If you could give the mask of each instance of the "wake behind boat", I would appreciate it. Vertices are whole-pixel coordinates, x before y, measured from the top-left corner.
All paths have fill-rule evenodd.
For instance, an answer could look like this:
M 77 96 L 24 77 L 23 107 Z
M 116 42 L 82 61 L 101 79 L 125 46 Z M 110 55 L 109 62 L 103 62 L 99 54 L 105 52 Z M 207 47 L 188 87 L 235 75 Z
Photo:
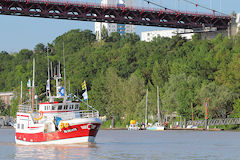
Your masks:
M 57 75 L 54 75 L 54 79 L 56 80 L 56 96 L 51 96 L 50 87 L 50 82 L 48 77 L 47 89 L 48 97 L 49 101 L 36 104 L 34 104 L 34 79 L 35 61 L 34 61 L 32 93 L 32 104 L 22 105 L 24 104 L 19 105 L 17 115 L 17 120 L 15 126 L 16 131 L 15 136 L 15 140 L 17 144 L 22 144 L 26 145 L 30 144 L 70 144 L 74 143 L 95 142 L 95 138 L 102 123 L 102 122 L 99 118 L 99 112 L 89 105 L 77 97 L 73 95 L 66 95 L 65 87 L 61 86 L 61 82 L 60 65 L 59 66 L 59 71 Z M 22 92 L 21 95 L 22 98 Z

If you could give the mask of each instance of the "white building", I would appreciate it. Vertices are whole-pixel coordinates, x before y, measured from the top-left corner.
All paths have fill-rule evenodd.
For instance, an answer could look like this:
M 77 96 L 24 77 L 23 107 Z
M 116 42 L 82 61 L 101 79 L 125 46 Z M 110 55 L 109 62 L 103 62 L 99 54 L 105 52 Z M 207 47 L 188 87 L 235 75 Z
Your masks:
M 4 107 L 7 108 L 10 104 L 11 106 L 11 100 L 13 99 L 14 95 L 14 93 L 12 92 L 0 92 L 0 99 L 4 102 L 6 106 Z
M 238 32 L 240 27 L 240 13 L 238 13 L 236 17 L 237 31 L 235 32 Z
M 158 37 L 158 36 L 161 37 L 165 37 L 172 38 L 172 37 L 177 35 L 178 34 L 182 37 L 186 38 L 187 39 L 192 39 L 193 34 L 194 36 L 193 30 L 189 29 L 172 29 L 170 30 L 159 30 L 151 31 L 141 32 L 141 40 L 144 41 L 149 42 L 153 40 L 153 38 Z
M 103 25 L 107 30 L 109 35 L 113 32 L 117 32 L 121 34 L 119 35 L 122 35 L 126 33 L 134 33 L 135 29 L 135 26 L 133 25 L 117 24 L 113 23 L 99 22 L 95 22 L 95 32 L 97 41 L 102 39 L 101 32 L 103 28 Z M 102 0 L 101 3 L 101 5 L 113 5 L 124 6 L 129 7 L 134 6 L 135 0 Z

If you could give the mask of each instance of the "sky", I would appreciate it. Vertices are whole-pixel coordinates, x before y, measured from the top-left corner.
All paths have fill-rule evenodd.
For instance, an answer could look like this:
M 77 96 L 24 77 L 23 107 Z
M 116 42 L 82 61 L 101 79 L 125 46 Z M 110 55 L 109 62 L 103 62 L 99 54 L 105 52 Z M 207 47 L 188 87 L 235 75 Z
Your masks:
M 94 32 L 94 22 L 77 21 L 40 18 L 24 17 L 16 16 L 0 15 L 0 51 L 6 51 L 9 53 L 19 52 L 22 49 L 34 49 L 35 45 L 39 43 L 45 44 L 50 43 L 57 37 L 73 29 L 78 29 L 82 30 L 89 29 Z M 222 12 L 227 14 L 231 14 L 234 10 L 236 13 L 240 13 L 240 0 L 189 0 L 205 6 Z M 180 10 L 184 11 L 189 10 L 187 11 L 209 12 L 209 11 L 200 8 L 196 8 L 194 5 L 184 2 L 184 0 L 149 0 L 151 1 L 168 8 Z M 139 26 L 136 26 L 135 32 L 139 35 L 144 31 L 162 30 L 167 28 Z M 149 8 L 157 7 L 155 6 L 146 4 L 143 0 L 135 0 L 136 6 L 151 7 Z M 84 2 L 100 3 L 100 0 L 80 0 Z

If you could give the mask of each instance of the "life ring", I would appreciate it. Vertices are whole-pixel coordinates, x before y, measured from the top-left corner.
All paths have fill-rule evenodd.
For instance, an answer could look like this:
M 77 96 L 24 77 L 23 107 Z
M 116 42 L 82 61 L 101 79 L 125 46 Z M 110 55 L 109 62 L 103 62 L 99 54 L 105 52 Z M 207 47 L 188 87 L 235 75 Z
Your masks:
M 43 112 L 41 110 L 39 113 L 40 117 L 38 118 L 34 118 L 35 121 L 37 121 L 43 118 Z
M 65 123 L 64 126 L 66 128 L 70 127 L 69 126 L 69 123 Z
M 60 130 L 64 128 L 64 123 L 62 122 L 60 122 L 59 126 Z

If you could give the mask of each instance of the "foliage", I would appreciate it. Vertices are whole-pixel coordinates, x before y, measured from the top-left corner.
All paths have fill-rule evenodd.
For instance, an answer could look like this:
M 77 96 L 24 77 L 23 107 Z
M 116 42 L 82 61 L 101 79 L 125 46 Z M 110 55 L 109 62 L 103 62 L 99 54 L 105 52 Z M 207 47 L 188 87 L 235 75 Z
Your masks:
M 102 35 L 103 39 L 99 42 L 95 40 L 96 36 L 89 30 L 82 31 L 77 29 L 65 33 L 56 38 L 52 43 L 45 46 L 40 43 L 35 46 L 34 51 L 23 49 L 19 53 L 10 54 L 4 51 L 0 52 L 0 91 L 15 91 L 19 94 L 20 86 L 20 82 L 23 81 L 23 89 L 25 94 L 27 91 L 26 83 L 28 79 L 32 79 L 32 58 L 35 57 L 36 61 L 36 93 L 40 95 L 40 101 L 45 98 L 43 93 L 45 92 L 47 76 L 47 66 L 46 49 L 48 45 L 50 58 L 53 63 L 53 69 L 57 66 L 59 62 L 63 64 L 63 55 L 65 53 L 66 63 L 66 77 L 71 82 L 70 89 L 67 84 L 67 92 L 69 89 L 75 94 L 81 95 L 81 83 L 86 79 L 89 97 L 89 103 L 99 110 L 101 116 L 106 115 L 109 119 L 112 117 L 123 126 L 133 119 L 144 122 L 146 98 L 146 90 L 149 89 L 148 100 L 148 112 L 150 116 L 156 117 L 157 111 L 156 87 L 159 86 L 161 112 L 166 115 L 175 111 L 184 118 L 191 119 L 191 103 L 193 103 L 194 116 L 198 119 L 203 119 L 205 112 L 204 106 L 206 98 L 210 98 L 208 111 L 209 118 L 228 117 L 228 116 L 239 117 L 240 80 L 240 34 L 230 39 L 221 35 L 212 40 L 201 40 L 199 35 L 195 35 L 192 40 L 187 40 L 178 36 L 171 38 L 156 37 L 152 42 L 142 42 L 137 34 L 132 34 L 121 35 L 117 33 L 112 33 L 108 35 L 107 30 L 103 28 Z M 16 107 L 20 101 L 17 95 L 11 107 L 12 115 L 16 111 Z M 27 93 L 23 99 L 28 100 Z M 51 87 L 53 94 L 56 88 Z M 55 80 L 50 80 L 53 86 Z

